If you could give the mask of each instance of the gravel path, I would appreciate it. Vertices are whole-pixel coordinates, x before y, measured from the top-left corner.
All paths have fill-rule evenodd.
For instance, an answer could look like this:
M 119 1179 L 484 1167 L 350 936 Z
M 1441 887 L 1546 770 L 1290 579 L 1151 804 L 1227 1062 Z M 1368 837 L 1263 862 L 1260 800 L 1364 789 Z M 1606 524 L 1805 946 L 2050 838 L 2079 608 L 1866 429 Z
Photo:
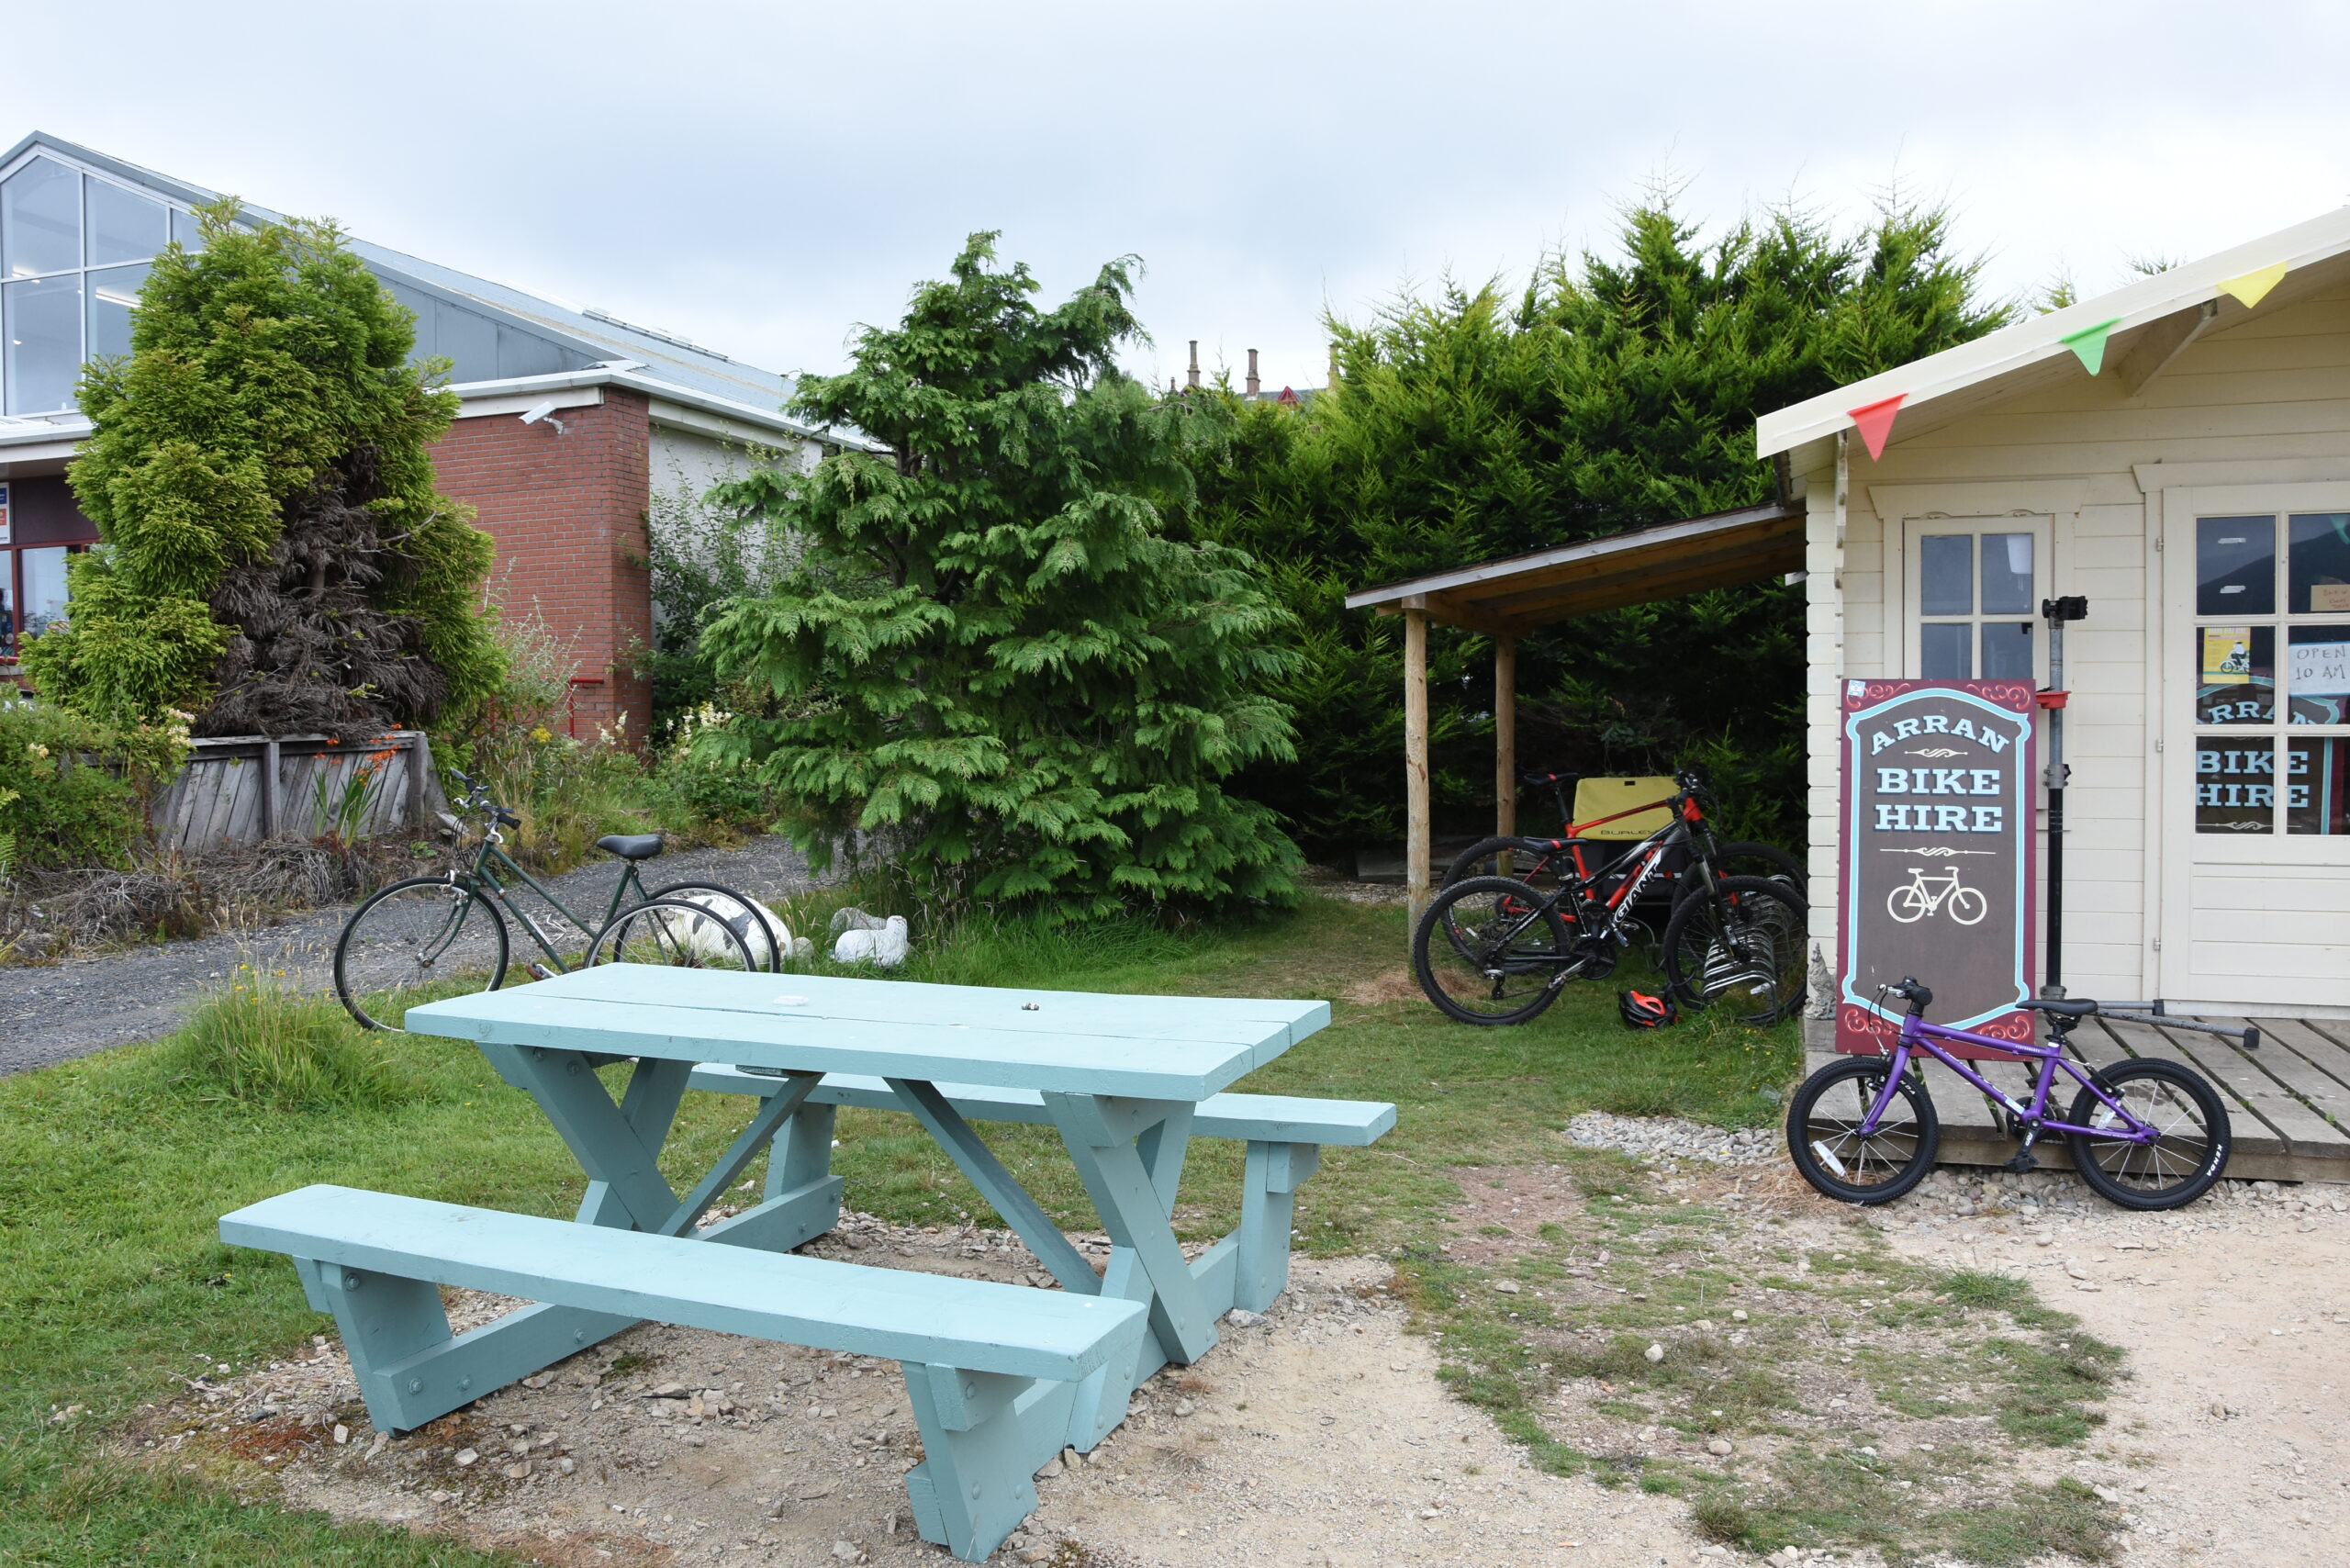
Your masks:
M 130 949 L 50 966 L 0 969 L 0 1074 L 24 1071 L 118 1045 L 153 1039 L 175 1027 L 209 987 L 242 962 L 286 973 L 289 983 L 329 986 L 333 942 L 352 906 L 344 905 L 288 916 L 278 924 Z M 642 874 L 649 889 L 690 879 L 712 880 L 755 897 L 772 899 L 810 885 L 811 878 L 803 858 L 779 836 L 763 836 L 739 848 L 671 852 L 647 863 Z M 573 908 L 602 908 L 621 873 L 621 861 L 602 857 L 551 881 L 552 888 Z

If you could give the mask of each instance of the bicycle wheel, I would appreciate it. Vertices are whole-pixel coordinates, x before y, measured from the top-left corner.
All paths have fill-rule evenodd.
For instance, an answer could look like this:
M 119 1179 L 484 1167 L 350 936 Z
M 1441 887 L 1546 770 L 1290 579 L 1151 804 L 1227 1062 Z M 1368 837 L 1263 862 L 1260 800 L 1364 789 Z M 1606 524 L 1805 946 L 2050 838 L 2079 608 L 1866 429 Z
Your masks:
M 1972 926 L 1981 922 L 1988 913 L 1988 904 L 1983 894 L 1973 889 L 1959 887 L 1952 892 L 1950 902 L 1950 912 L 1953 919 L 1962 925 Z
M 1913 924 L 1929 913 L 1931 907 L 1930 898 L 1912 884 L 1897 887 L 1888 891 L 1886 902 L 1887 912 L 1891 918 L 1900 924 Z
M 415 878 L 386 887 L 363 903 L 342 928 L 335 948 L 333 973 L 337 993 L 349 1013 L 364 1028 L 399 1030 L 407 1006 L 444 996 L 499 989 L 509 961 L 509 938 L 498 909 L 480 891 L 444 878 Z
M 652 900 L 681 901 L 704 907 L 741 935 L 758 967 L 768 972 L 780 972 L 788 954 L 782 948 L 784 928 L 766 905 L 729 888 L 715 884 L 682 882 L 656 890 L 647 896 Z
M 1807 979 L 1806 968 L 1807 908 L 1801 897 L 1780 882 L 1741 876 L 1718 881 L 1714 897 L 1692 896 L 1679 903 L 1665 929 L 1662 969 L 1668 988 L 1685 1007 L 1715 1007 L 1741 1023 L 1764 1026 L 1794 1014 L 1804 1002 Z
M 2165 1058 L 2133 1059 L 2098 1071 L 2096 1078 L 2130 1114 L 2154 1126 L 2162 1136 L 2147 1145 L 2083 1134 L 2068 1134 L 2066 1140 L 2077 1171 L 2087 1185 L 2112 1203 L 2134 1210 L 2162 1210 L 2181 1206 L 2202 1195 L 2221 1176 L 2232 1149 L 2231 1122 L 2225 1105 L 2206 1078 L 2189 1068 Z M 2095 1127 L 2120 1125 L 2118 1117 L 2086 1086 L 2077 1094 L 2066 1118 L 2076 1125 Z
M 1863 1138 L 1858 1131 L 1886 1083 L 1890 1064 L 1885 1058 L 1851 1057 L 1825 1066 L 1804 1081 L 1790 1104 L 1785 1128 L 1790 1154 L 1798 1171 L 1818 1192 L 1844 1202 L 1869 1205 L 1891 1201 L 1912 1189 L 1932 1168 L 1939 1143 L 1939 1118 L 1930 1094 L 1916 1073 L 1905 1074 L 1874 1134 Z
M 711 909 L 680 900 L 654 900 L 621 912 L 597 936 L 583 959 L 583 969 L 614 962 L 763 973 L 744 936 Z
M 1413 939 L 1414 971 L 1425 993 L 1449 1017 L 1476 1025 L 1513 1025 L 1531 1019 L 1549 1005 L 1567 970 L 1572 937 L 1569 926 L 1532 887 L 1505 878 L 1474 878 L 1442 891 L 1423 916 Z

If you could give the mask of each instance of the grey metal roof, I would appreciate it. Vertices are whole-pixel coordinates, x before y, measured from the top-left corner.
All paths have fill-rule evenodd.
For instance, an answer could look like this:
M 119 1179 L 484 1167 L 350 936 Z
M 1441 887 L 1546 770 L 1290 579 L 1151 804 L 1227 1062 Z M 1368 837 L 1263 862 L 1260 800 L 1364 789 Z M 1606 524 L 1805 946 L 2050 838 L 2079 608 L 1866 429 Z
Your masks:
M 791 391 L 792 379 L 670 334 L 426 261 L 352 236 L 347 242 L 393 295 L 417 313 L 419 356 L 439 353 L 456 361 L 455 383 L 472 384 L 579 371 L 622 359 L 643 366 L 639 376 L 765 412 L 776 410 Z M 217 201 L 220 194 L 37 130 L 0 156 L 2 168 L 27 153 L 47 150 L 185 207 Z M 284 221 L 280 213 L 247 201 L 243 210 L 256 221 Z M 813 433 L 810 427 L 771 413 L 778 422 Z

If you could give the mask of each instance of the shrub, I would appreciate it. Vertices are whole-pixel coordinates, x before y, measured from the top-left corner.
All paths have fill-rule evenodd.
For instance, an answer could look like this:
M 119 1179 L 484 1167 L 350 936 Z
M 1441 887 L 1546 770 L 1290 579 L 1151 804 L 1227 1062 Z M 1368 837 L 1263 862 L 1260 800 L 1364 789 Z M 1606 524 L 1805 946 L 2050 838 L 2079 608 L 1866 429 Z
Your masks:
M 0 833 L 14 847 L 0 873 L 52 867 L 128 865 L 131 847 L 147 834 L 146 804 L 153 790 L 174 775 L 186 755 L 186 730 L 175 718 L 165 726 L 105 724 L 50 703 L 31 701 L 12 696 L 0 697 Z
M 371 1039 L 331 997 L 289 995 L 271 978 L 241 964 L 229 987 L 208 997 L 159 1054 L 157 1062 L 177 1092 L 203 1100 L 231 1101 L 273 1111 L 387 1106 L 423 1097 L 426 1086 L 383 1060 Z

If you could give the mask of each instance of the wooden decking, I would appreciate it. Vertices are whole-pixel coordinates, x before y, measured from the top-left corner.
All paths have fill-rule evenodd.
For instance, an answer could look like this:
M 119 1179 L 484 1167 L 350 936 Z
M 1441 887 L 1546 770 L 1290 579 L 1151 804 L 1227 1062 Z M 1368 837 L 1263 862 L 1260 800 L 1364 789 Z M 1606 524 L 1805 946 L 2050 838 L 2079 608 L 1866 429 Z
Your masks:
M 2143 1056 L 2165 1057 L 2189 1064 L 2218 1084 L 2228 1098 L 2236 1146 L 2227 1173 L 2231 1178 L 2350 1182 L 2350 1021 L 2209 1016 L 2198 1020 L 2235 1030 L 2256 1025 L 2263 1042 L 2255 1052 L 2201 1031 L 2165 1028 L 2162 1021 L 2113 1016 L 2088 1019 L 2072 1033 L 2072 1056 L 2086 1064 L 2101 1064 Z M 1943 1128 L 1940 1159 L 1943 1164 L 1999 1165 L 2013 1155 L 2017 1144 L 2000 1129 L 1980 1093 L 1937 1061 L 1923 1067 Z M 1807 1073 L 1832 1058 L 1826 1022 L 1807 1020 Z M 2012 1093 L 2029 1086 L 2028 1068 L 1997 1062 L 1978 1071 Z M 2071 1161 L 2060 1138 L 2037 1144 L 2034 1153 L 2043 1168 L 2070 1169 Z M 2062 1080 L 2055 1092 L 2069 1100 Z

